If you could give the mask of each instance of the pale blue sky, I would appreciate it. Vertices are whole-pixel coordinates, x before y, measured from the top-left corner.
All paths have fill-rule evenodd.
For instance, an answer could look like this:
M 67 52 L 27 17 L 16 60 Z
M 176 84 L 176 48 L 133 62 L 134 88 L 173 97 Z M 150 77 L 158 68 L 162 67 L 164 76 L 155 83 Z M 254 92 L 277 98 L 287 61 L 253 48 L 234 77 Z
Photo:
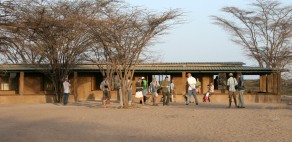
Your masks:
M 230 40 L 231 36 L 223 28 L 213 24 L 212 23 L 211 15 L 223 15 L 225 14 L 219 10 L 225 6 L 234 6 L 242 8 L 246 8 L 255 0 L 124 0 L 132 5 L 141 7 L 156 11 L 167 10 L 171 8 L 180 8 L 185 12 L 185 16 L 182 18 L 187 21 L 183 24 L 175 25 L 173 30 L 168 31 L 169 34 L 159 38 L 159 42 L 154 45 L 155 50 L 163 53 L 163 62 L 232 62 L 237 61 L 246 63 L 249 66 L 257 66 L 256 62 L 246 57 L 242 50 L 242 47 L 234 43 Z M 292 3 L 290 0 L 279 0 L 284 5 L 291 5 Z

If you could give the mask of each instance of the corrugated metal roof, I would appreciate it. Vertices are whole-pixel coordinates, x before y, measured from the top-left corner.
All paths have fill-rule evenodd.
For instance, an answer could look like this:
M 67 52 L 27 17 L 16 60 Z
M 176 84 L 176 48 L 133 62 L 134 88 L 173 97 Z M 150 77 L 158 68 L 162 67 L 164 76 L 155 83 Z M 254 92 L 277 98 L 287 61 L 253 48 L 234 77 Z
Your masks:
M 161 64 L 166 65 L 176 65 L 180 64 L 191 65 L 200 65 L 204 64 L 209 65 L 216 65 L 214 64 L 221 65 L 241 65 L 241 66 L 246 64 L 242 62 L 241 62 L 165 62 L 161 63 L 143 63 L 139 65 L 163 65 Z
M 229 67 L 231 66 L 226 67 L 222 66 L 197 66 L 199 67 L 194 66 L 188 67 L 190 66 L 182 67 L 177 67 L 161 66 L 163 67 L 155 66 L 144 66 L 142 67 L 138 67 L 136 68 L 136 72 L 151 71 L 168 71 L 168 72 L 172 71 L 176 72 L 177 71 L 182 71 L 199 72 L 225 72 L 236 71 L 240 71 L 249 72 L 247 71 L 254 72 L 260 72 L 258 71 L 265 72 L 273 72 L 274 70 L 270 68 L 263 68 L 255 67 L 243 66 Z
M 135 72 L 169 72 L 167 73 L 176 72 L 201 72 L 211 73 L 218 72 L 236 72 L 257 73 L 267 73 L 276 72 L 276 70 L 269 68 L 252 67 L 248 66 L 241 66 L 245 63 L 239 62 L 209 62 L 211 63 L 205 62 L 194 62 L 190 63 L 158 63 L 152 64 L 148 63 L 136 65 Z M 10 64 L 8 65 L 0 65 L 0 70 L 15 71 L 36 71 L 41 70 L 41 68 L 34 65 L 28 64 L 29 65 L 19 64 Z M 77 65 L 72 69 L 75 71 L 90 71 L 94 72 L 99 70 L 98 66 L 94 64 L 83 64 L 81 65 Z

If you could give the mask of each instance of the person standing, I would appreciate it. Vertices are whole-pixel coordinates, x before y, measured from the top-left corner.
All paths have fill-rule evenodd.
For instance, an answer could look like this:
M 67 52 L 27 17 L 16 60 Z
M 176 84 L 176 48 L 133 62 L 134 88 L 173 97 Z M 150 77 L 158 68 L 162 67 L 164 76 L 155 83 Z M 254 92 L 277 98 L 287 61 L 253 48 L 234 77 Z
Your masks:
M 141 102 L 143 106 L 144 104 L 142 90 L 143 88 L 141 84 L 141 78 L 138 78 L 138 80 L 135 84 L 136 88 L 135 98 L 137 98 L 141 99 L 140 102 L 140 104 Z M 132 99 L 132 104 L 134 100 L 135 99 Z
M 64 82 L 63 83 L 64 94 L 63 101 L 64 105 L 67 105 L 69 96 L 70 94 L 70 87 L 71 85 L 69 80 L 67 79 L 69 78 L 65 78 Z
M 141 81 L 143 89 L 142 91 L 144 103 L 145 105 L 146 101 L 147 97 L 146 98 L 147 94 L 147 82 L 143 76 L 142 79 L 142 83 Z
M 153 106 L 158 106 L 157 101 L 156 103 L 157 95 L 158 97 L 157 91 L 160 86 L 158 82 L 157 82 L 155 77 L 153 77 L 152 82 L 151 82 L 149 87 L 150 89 L 151 95 L 152 93 L 153 102 Z
M 131 77 L 128 77 L 127 83 L 128 97 L 128 101 L 129 105 L 131 105 L 132 99 L 132 84 Z
M 170 88 L 170 82 L 168 80 L 168 76 L 165 77 L 165 78 L 161 83 L 163 98 L 163 107 L 165 105 L 169 105 L 170 97 L 169 86 Z
M 218 76 L 216 76 L 214 80 L 214 89 L 217 90 L 218 90 L 219 82 Z
M 210 95 L 214 94 L 214 86 L 212 82 L 210 82 L 208 89 L 210 91 Z
M 196 85 L 196 93 L 199 94 L 201 93 L 201 81 L 200 83 L 199 78 L 197 78 Z
M 169 101 L 174 102 L 174 85 L 173 80 L 171 80 L 170 87 L 170 91 L 171 99 L 170 97 L 171 100 Z
M 239 95 L 238 100 L 238 108 L 245 108 L 244 99 L 244 93 L 245 89 L 244 85 L 244 81 L 243 77 L 241 73 L 238 73 L 238 79 L 239 77 L 238 86 Z
M 229 89 L 228 88 L 229 93 L 228 91 L 229 97 L 229 108 L 231 107 L 232 99 L 232 98 L 234 99 L 235 107 L 237 107 L 236 95 L 236 91 L 235 86 L 238 85 L 237 81 L 234 77 L 233 79 L 233 74 L 231 73 L 228 75 L 230 76 L 228 80 L 227 81 L 227 85 Z
M 106 77 L 104 77 L 103 80 L 100 85 L 100 89 L 102 90 L 103 94 L 103 103 L 105 109 L 107 106 L 107 102 L 110 98 L 109 92 L 110 90 L 110 86 L 108 81 Z
M 196 79 L 193 77 L 192 77 L 191 73 L 188 73 L 187 75 L 188 79 L 187 77 L 188 91 L 188 93 L 186 105 L 189 105 L 191 95 L 193 95 L 196 103 L 196 105 L 198 105 L 198 101 L 196 91 Z

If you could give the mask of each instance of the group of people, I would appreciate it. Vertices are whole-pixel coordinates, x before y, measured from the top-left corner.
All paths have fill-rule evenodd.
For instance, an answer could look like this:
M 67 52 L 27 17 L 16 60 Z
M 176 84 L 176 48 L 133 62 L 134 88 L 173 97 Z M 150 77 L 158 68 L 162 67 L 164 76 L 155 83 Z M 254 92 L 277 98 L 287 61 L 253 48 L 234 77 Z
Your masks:
M 157 101 L 158 94 L 158 90 L 161 90 L 163 95 L 163 105 L 169 105 L 169 101 L 173 101 L 174 91 L 175 90 L 173 81 L 170 82 L 167 75 L 164 80 L 159 83 L 154 76 L 152 79 L 152 81 L 149 85 L 149 92 L 151 93 L 152 97 L 153 106 L 158 106 Z M 241 108 L 245 108 L 244 101 L 244 96 L 243 96 L 245 88 L 244 85 L 244 81 L 241 73 L 237 73 L 238 79 L 234 78 L 231 72 L 227 81 L 229 101 L 229 109 L 232 103 L 232 97 L 236 107 Z M 197 79 L 192 76 L 191 73 L 187 73 L 187 89 L 188 91 L 186 97 L 186 105 L 189 105 L 191 96 L 193 96 L 195 100 L 195 105 L 198 105 L 198 101 L 197 94 L 201 94 L 201 82 Z M 141 98 L 140 103 L 145 104 L 147 99 L 147 82 L 144 77 L 140 77 L 135 84 L 136 88 L 135 98 Z M 111 98 L 109 93 L 110 89 L 110 85 L 108 79 L 104 78 L 100 85 L 100 89 L 102 90 L 103 94 L 103 104 L 106 109 L 107 106 L 107 101 Z M 214 93 L 214 89 L 218 89 L 218 82 L 214 80 L 214 86 L 212 82 L 207 85 L 208 91 L 204 95 L 203 102 L 210 101 L 210 95 Z M 70 91 L 70 82 L 67 77 L 63 82 L 64 94 L 63 102 L 65 106 L 68 102 L 68 98 Z M 127 82 L 128 94 L 128 100 L 130 105 L 134 100 L 132 97 L 132 82 L 129 77 Z M 238 105 L 236 96 L 237 89 L 239 94 L 238 101 Z M 218 81 L 218 76 L 216 78 Z
M 243 96 L 245 88 L 244 83 L 243 77 L 241 73 L 239 73 L 237 74 L 238 78 L 238 82 L 236 78 L 234 78 L 232 73 L 230 73 L 229 76 L 230 76 L 228 80 L 227 81 L 228 90 L 229 104 L 228 108 L 231 108 L 232 101 L 232 97 L 233 98 L 235 105 L 235 107 L 240 108 L 245 108 L 244 100 L 244 96 Z M 198 105 L 197 93 L 198 94 L 200 94 L 201 83 L 197 83 L 199 82 L 198 78 L 197 80 L 193 77 L 192 77 L 191 73 L 188 73 L 187 76 L 188 91 L 186 105 L 189 105 L 191 95 L 192 96 L 193 96 L 195 100 L 195 104 Z M 209 101 L 210 103 L 210 95 L 213 94 L 215 89 L 218 89 L 218 77 L 217 75 L 214 81 L 215 85 L 211 82 L 208 85 L 208 90 L 205 94 L 203 98 L 203 102 Z M 238 105 L 237 102 L 237 89 L 238 91 L 239 96 L 238 99 Z
M 161 84 L 157 81 L 155 77 L 152 78 L 152 81 L 149 86 L 149 91 L 151 94 L 152 98 L 153 106 L 158 106 L 157 102 L 158 92 L 160 90 L 162 91 L 163 97 L 163 105 L 169 105 L 169 101 L 173 101 L 174 87 L 174 83 L 169 81 L 168 79 L 169 79 L 167 75 L 164 80 L 161 83 Z M 142 104 L 146 103 L 147 87 L 146 88 L 147 82 L 143 76 L 140 80 L 140 77 L 136 83 L 136 92 L 135 97 L 138 98 L 142 98 Z M 141 85 L 143 85 L 143 90 L 141 91 Z M 142 92 L 142 96 L 141 93 L 139 92 Z M 142 82 L 141 80 L 142 78 Z
M 232 97 L 233 98 L 235 105 L 235 107 L 240 108 L 245 108 L 244 101 L 244 96 L 243 96 L 245 88 L 244 83 L 244 81 L 241 73 L 239 73 L 237 74 L 238 78 L 238 82 L 236 78 L 234 78 L 232 73 L 229 74 L 229 80 L 228 78 L 227 83 L 229 94 L 228 92 L 229 96 L 228 95 L 229 99 L 229 104 L 228 108 L 231 108 L 232 101 Z M 237 89 L 238 91 L 239 96 L 238 99 L 238 105 L 237 102 Z
M 207 89 L 208 89 L 206 93 L 204 93 L 203 100 L 203 102 L 207 102 L 208 100 L 210 103 L 210 97 L 212 93 L 213 95 L 214 91 L 214 86 L 212 82 L 209 82 L 211 83 L 207 85 Z M 195 84 L 196 89 L 194 90 L 196 90 L 196 94 L 201 94 L 201 83 L 198 77 L 196 80 L 196 86 Z M 192 77 L 191 74 L 190 77 Z M 185 96 L 188 97 L 190 96 Z

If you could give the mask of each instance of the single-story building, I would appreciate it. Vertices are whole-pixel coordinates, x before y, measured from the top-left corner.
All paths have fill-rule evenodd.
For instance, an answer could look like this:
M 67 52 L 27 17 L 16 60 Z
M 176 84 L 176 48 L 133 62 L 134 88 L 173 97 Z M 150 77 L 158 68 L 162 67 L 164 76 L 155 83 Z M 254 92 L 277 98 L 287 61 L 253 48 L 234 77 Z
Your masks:
M 203 93 L 207 91 L 207 86 L 211 81 L 212 83 L 215 76 L 219 76 L 220 82 L 219 87 L 212 96 L 212 102 L 228 102 L 228 92 L 225 85 L 228 78 L 228 74 L 233 73 L 235 77 L 239 71 L 244 75 L 259 75 L 259 91 L 255 92 L 245 92 L 245 102 L 263 103 L 261 102 L 275 103 L 280 101 L 281 90 L 281 86 L 280 82 L 281 78 L 280 74 L 277 70 L 269 68 L 265 68 L 245 66 L 243 62 L 188 62 L 186 63 L 146 63 L 137 65 L 133 79 L 133 85 L 141 77 L 145 77 L 149 84 L 154 76 L 161 81 L 165 75 L 169 76 L 175 85 L 175 102 L 184 102 L 187 90 L 186 83 L 186 73 L 190 72 L 194 77 L 199 78 L 202 84 L 202 94 L 198 95 L 199 101 L 202 101 Z M 0 77 L 0 104 L 25 103 L 50 103 L 55 102 L 52 85 L 48 79 L 35 67 L 33 65 L 15 64 L 2 64 L 0 67 L 1 72 Z M 102 93 L 99 87 L 102 77 L 98 66 L 94 64 L 82 64 L 80 65 L 76 65 L 72 70 L 72 74 L 68 76 L 72 82 L 69 102 L 102 99 Z M 112 101 L 116 101 L 119 99 L 117 90 L 111 91 Z M 135 92 L 135 87 L 133 86 L 133 96 Z

